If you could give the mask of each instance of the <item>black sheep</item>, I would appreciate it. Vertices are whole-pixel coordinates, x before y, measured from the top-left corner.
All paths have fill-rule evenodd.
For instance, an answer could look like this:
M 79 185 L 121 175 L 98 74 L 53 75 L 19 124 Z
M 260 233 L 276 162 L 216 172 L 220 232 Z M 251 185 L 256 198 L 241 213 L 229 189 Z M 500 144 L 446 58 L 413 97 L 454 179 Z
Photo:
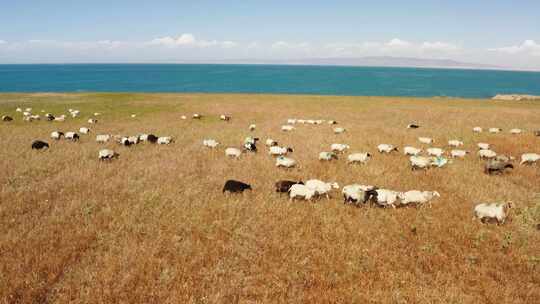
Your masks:
M 289 192 L 289 189 L 295 184 L 299 184 L 303 185 L 305 184 L 301 181 L 279 180 L 281 181 L 276 182 L 275 184 L 276 192 L 281 193 L 285 193 Z
M 224 186 L 222 191 L 223 193 L 227 192 L 232 193 L 241 193 L 245 190 L 247 189 L 252 190 L 251 186 L 248 184 L 239 181 L 233 180 L 227 180 Z
M 415 124 L 409 124 L 407 127 L 407 128 L 412 129 L 416 129 L 420 127 L 419 125 Z
M 13 119 L 12 117 L 5 115 L 6 116 L 2 116 L 2 121 L 7 122 L 12 121 Z
M 508 168 L 513 169 L 514 167 L 513 165 L 507 162 L 494 160 L 495 161 L 490 161 L 486 163 L 484 172 L 487 174 L 491 174 L 498 173 L 496 174 L 503 173 L 504 173 L 504 170 Z
M 39 150 L 49 148 L 49 144 L 45 142 L 38 140 L 37 140 L 32 143 L 31 148 L 34 149 Z
M 540 138 L 540 130 L 536 130 L 538 131 L 534 131 L 535 136 L 539 136 Z
M 151 143 L 156 143 L 158 139 L 158 137 L 152 134 L 149 134 L 147 137 L 147 141 Z

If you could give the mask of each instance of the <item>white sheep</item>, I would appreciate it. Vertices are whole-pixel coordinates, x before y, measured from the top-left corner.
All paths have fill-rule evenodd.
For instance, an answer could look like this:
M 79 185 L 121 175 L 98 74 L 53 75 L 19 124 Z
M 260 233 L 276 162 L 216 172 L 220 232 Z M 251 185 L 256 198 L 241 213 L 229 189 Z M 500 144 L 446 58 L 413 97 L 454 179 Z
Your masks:
M 267 147 L 268 145 L 269 147 L 273 146 L 277 146 L 278 144 L 278 142 L 272 139 L 268 138 L 265 143 Z
M 424 191 L 413 190 L 402 193 L 400 193 L 399 197 L 401 201 L 400 203 L 401 205 L 418 204 L 423 204 L 429 202 L 435 197 L 440 197 L 440 194 L 436 191 Z
M 493 151 L 488 149 L 483 149 L 478 151 L 478 155 L 480 158 L 487 159 L 495 158 L 497 156 L 496 152 Z
M 256 125 L 254 124 L 250 124 L 252 125 L 249 125 L 248 129 L 251 131 L 254 131 L 256 129 Z
M 508 214 L 508 209 L 512 208 L 512 203 L 508 202 L 509 203 L 482 203 L 475 206 L 474 211 L 475 217 L 479 219 L 483 222 L 488 222 L 494 220 L 499 224 L 503 224 Z
M 517 128 L 514 128 L 509 131 L 510 133 L 515 135 L 523 133 L 522 132 L 522 130 Z
M 331 161 L 333 159 L 338 159 L 337 154 L 333 152 L 320 152 L 319 155 L 319 160 L 326 161 Z
M 287 122 L 287 124 L 292 125 L 296 124 L 297 120 L 295 119 L 288 119 Z
M 351 202 L 355 204 L 360 203 L 366 203 L 369 197 L 368 191 L 374 190 L 375 188 L 374 186 L 370 186 L 355 184 L 351 184 L 353 185 L 348 185 L 343 187 L 342 192 L 344 198 L 344 202 Z
M 102 114 L 98 112 L 96 112 L 95 111 L 94 116 L 99 116 Z
M 222 114 L 221 116 L 220 114 L 220 120 L 225 121 L 230 121 L 231 117 L 227 115 Z
M 56 117 L 55 116 L 54 121 L 61 122 L 65 121 L 66 116 L 65 115 L 61 115 L 61 116 Z
M 490 144 L 486 143 L 478 143 L 477 145 L 479 149 L 483 150 L 487 150 L 490 149 Z
M 292 168 L 296 166 L 296 162 L 294 159 L 285 157 L 283 156 L 279 156 L 276 160 L 276 167 L 279 167 Z
M 464 158 L 468 153 L 469 155 L 469 151 L 461 150 L 457 149 L 453 149 L 452 151 L 451 149 L 451 157 L 456 158 Z
M 105 134 L 101 134 L 96 136 L 96 142 L 101 143 L 105 143 L 109 141 L 111 139 L 111 135 Z
M 474 133 L 482 133 L 483 131 L 484 130 L 480 127 L 474 127 L 473 130 Z
M 283 147 L 275 146 L 271 146 L 269 149 L 269 154 L 273 156 L 280 156 L 288 154 L 289 152 L 293 152 L 293 149 L 289 147 Z
M 180 117 L 182 120 L 186 120 L 187 118 L 187 116 L 183 115 Z
M 407 147 L 404 147 L 404 154 L 407 155 L 412 156 L 416 156 L 420 154 L 420 153 L 424 150 L 409 146 L 405 146 Z
M 116 157 L 118 157 L 118 153 L 114 152 L 113 150 L 107 149 L 102 149 L 101 151 L 100 149 L 98 156 L 99 160 L 110 160 Z
M 290 131 L 294 130 L 294 126 L 290 125 L 284 125 L 281 127 L 281 131 L 287 132 Z
M 327 123 L 330 125 L 334 125 L 338 123 L 337 121 L 333 120 L 329 120 Z
M 81 127 L 79 130 L 80 133 L 83 134 L 88 134 L 90 133 L 90 129 L 85 127 Z
M 427 151 L 428 155 L 432 156 L 441 157 L 444 153 L 445 151 L 440 148 L 429 148 L 425 151 Z
M 331 198 L 329 196 L 329 192 L 333 189 L 339 189 L 339 184 L 335 182 L 331 183 L 324 182 L 320 180 L 314 179 L 305 182 L 305 186 L 314 190 L 317 195 L 326 195 L 327 198 Z
M 500 132 L 503 130 L 500 128 L 489 128 L 489 133 L 491 133 L 495 134 Z
M 213 139 L 204 139 L 203 142 L 203 146 L 210 148 L 216 148 L 219 144 L 220 143 Z
M 303 119 L 297 119 L 297 122 L 300 124 L 305 124 L 306 121 Z
M 131 118 L 136 118 L 137 115 L 135 114 L 131 114 Z
M 53 131 L 50 136 L 51 136 L 52 139 L 59 140 L 64 134 L 61 132 L 57 131 Z
M 368 162 L 370 159 L 372 155 L 370 153 L 364 152 L 360 152 L 362 153 L 353 153 L 349 155 L 348 156 L 348 162 L 349 164 L 354 163 L 360 163 L 364 164 Z
M 157 144 L 162 145 L 167 145 L 173 142 L 173 140 L 171 136 L 164 136 L 162 137 L 158 137 L 157 142 Z
M 434 140 L 432 138 L 426 137 L 418 137 L 418 141 L 424 144 L 430 144 L 434 143 Z
M 381 144 L 377 146 L 378 151 L 381 153 L 391 153 L 393 151 L 398 151 L 398 148 L 393 146 L 394 145 L 388 144 Z
M 464 143 L 462 141 L 458 140 L 449 140 L 448 143 L 449 146 L 454 147 L 459 147 L 464 145 Z
M 434 165 L 434 162 L 432 157 L 417 156 L 412 156 L 409 158 L 411 165 L 412 169 L 426 169 Z
M 521 165 L 526 164 L 532 164 L 540 160 L 540 154 L 534 153 L 526 153 L 521 155 L 521 161 L 520 163 Z
M 239 158 L 242 153 L 242 151 L 240 149 L 236 148 L 226 148 L 225 151 L 225 155 L 229 157 L 235 158 Z
M 335 144 L 331 144 L 331 150 L 334 152 L 343 152 L 348 149 L 350 148 L 350 146 L 345 144 L 333 143 Z
M 380 206 L 383 207 L 390 207 L 395 208 L 399 198 L 400 193 L 392 190 L 384 189 L 378 189 L 374 191 L 378 194 L 375 197 L 375 203 Z
M 310 200 L 316 196 L 316 194 L 315 190 L 310 188 L 305 185 L 299 184 L 295 184 L 290 187 L 289 192 L 289 196 L 291 200 L 298 198 L 301 198 L 305 200 Z
M 24 110 L 27 112 L 31 112 L 32 110 L 33 109 L 29 107 Z
M 97 123 L 97 119 L 90 118 L 89 120 L 88 118 L 88 122 L 89 124 L 93 124 Z
M 16 112 L 22 112 L 22 110 L 19 106 L 17 109 L 16 107 Z
M 333 129 L 333 132 L 336 134 L 340 134 L 345 132 L 346 130 L 345 128 L 341 127 L 337 127 Z
M 79 135 L 75 132 L 66 132 L 65 135 L 65 139 L 73 141 L 77 141 L 79 139 Z
M 192 115 L 192 119 L 201 119 L 202 117 L 202 115 L 200 114 L 196 113 Z

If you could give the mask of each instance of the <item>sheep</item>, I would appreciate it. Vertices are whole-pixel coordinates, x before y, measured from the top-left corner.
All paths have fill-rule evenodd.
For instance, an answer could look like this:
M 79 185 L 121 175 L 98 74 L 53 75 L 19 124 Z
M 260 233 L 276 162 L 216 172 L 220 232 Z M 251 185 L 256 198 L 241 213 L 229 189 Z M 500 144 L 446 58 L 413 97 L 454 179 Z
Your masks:
M 419 169 L 426 169 L 434 165 L 434 162 L 433 157 L 413 156 L 412 155 L 409 159 L 410 161 L 412 170 Z
M 514 128 L 510 130 L 509 133 L 514 134 L 512 135 L 517 135 L 522 133 L 522 130 L 517 128 Z
M 184 115 L 183 114 L 180 118 L 183 120 L 186 120 L 188 118 Z
M 90 133 L 90 129 L 85 127 L 81 127 L 79 130 L 80 133 L 83 134 L 88 134 Z
M 282 131 L 286 132 L 291 131 L 295 129 L 294 126 L 290 125 L 284 125 L 281 127 L 281 131 Z
M 488 159 L 493 158 L 497 156 L 496 152 L 493 151 L 488 149 L 483 149 L 478 151 L 478 156 L 483 159 Z
M 73 141 L 77 141 L 81 138 L 80 137 L 76 132 L 66 132 L 64 138 L 65 136 L 65 139 Z
M 131 144 L 138 144 L 140 141 L 139 137 L 137 136 L 129 136 L 128 139 Z
M 225 121 L 229 121 L 231 120 L 231 116 L 226 115 L 222 114 L 221 116 L 220 114 L 220 120 Z
M 339 152 L 337 153 L 343 152 L 348 149 L 350 148 L 350 146 L 345 144 L 341 144 L 333 143 L 335 144 L 331 144 L 331 150 L 334 152 Z
M 448 143 L 449 146 L 454 147 L 459 147 L 464 145 L 465 144 L 461 141 L 457 140 L 449 140 Z
M 283 147 L 275 146 L 271 146 L 269 149 L 269 154 L 273 156 L 279 156 L 288 154 L 289 152 L 292 153 L 293 151 L 293 149 L 289 147 Z
M 31 112 L 32 110 L 33 109 L 29 107 L 24 110 L 27 112 Z
M 102 114 L 98 112 L 96 112 L 92 115 L 96 116 L 100 116 Z
M 109 141 L 111 137 L 111 135 L 97 135 L 96 138 L 96 142 L 101 143 L 105 143 Z
M 486 143 L 478 143 L 477 145 L 480 150 L 489 150 L 490 148 L 490 144 Z
M 534 130 L 534 135 L 538 137 L 540 137 L 540 130 L 536 130 L 535 132 Z
M 142 134 L 138 136 L 138 137 L 140 141 L 145 142 L 156 143 L 158 139 L 158 137 L 152 134 Z
M 482 133 L 483 131 L 483 129 L 482 128 L 477 126 L 478 127 L 474 127 L 473 130 L 474 133 Z
M 297 122 L 300 124 L 305 124 L 306 121 L 303 119 L 297 119 Z
M 102 161 L 107 160 L 111 160 L 119 156 L 119 154 L 109 149 L 103 149 L 99 151 L 98 155 L 98 159 Z
M 333 159 L 337 160 L 338 158 L 337 154 L 333 152 L 320 152 L 319 155 L 319 160 L 324 161 L 331 161 Z
M 297 120 L 295 119 L 288 119 L 287 122 L 287 124 L 292 125 L 296 124 Z
M 132 118 L 136 118 L 137 116 L 137 114 L 131 114 L 130 118 L 131 117 Z
M 275 184 L 275 188 L 277 193 L 288 193 L 291 187 L 296 184 L 304 185 L 305 184 L 301 181 L 279 180 L 281 181 L 276 182 Z
M 279 156 L 276 160 L 276 167 L 279 167 L 292 168 L 296 166 L 296 161 L 293 159 L 282 156 Z
M 131 137 L 125 137 L 125 136 L 120 138 L 119 143 L 120 144 L 124 146 L 129 147 L 132 145 L 136 144 L 137 143 L 129 138 Z
M 173 140 L 171 136 L 161 136 L 163 137 L 158 137 L 156 143 L 159 145 L 167 145 L 173 142 Z
M 396 208 L 396 204 L 398 201 L 400 194 L 400 193 L 392 190 L 384 189 L 375 189 L 374 191 L 373 189 L 373 194 L 371 198 L 375 203 L 381 207 L 389 207 Z
M 327 183 L 320 180 L 312 179 L 305 182 L 306 187 L 313 189 L 318 196 L 323 195 L 327 195 L 325 196 L 329 199 L 330 198 L 329 193 L 332 189 L 339 189 L 339 184 L 334 182 L 332 183 Z
M 232 180 L 227 180 L 224 185 L 222 192 L 224 193 L 228 192 L 229 193 L 241 193 L 245 191 L 246 190 L 252 190 L 252 186 L 248 184 L 240 181 Z
M 368 186 L 356 184 L 351 184 L 353 185 L 348 185 L 343 187 L 342 192 L 344 199 L 344 204 L 349 202 L 355 204 L 353 205 L 359 206 L 359 203 L 365 204 L 369 200 L 371 196 L 375 196 L 376 187 L 372 186 Z
M 489 130 L 489 134 L 490 133 L 496 134 L 502 131 L 502 129 L 500 128 L 489 128 L 488 132 Z
M 409 146 L 405 146 L 407 147 L 404 147 L 404 155 L 415 156 L 419 155 L 419 154 L 424 150 Z
M 65 135 L 63 134 L 65 133 L 57 131 L 53 131 L 50 136 L 53 139 L 57 140 L 62 139 L 60 138 Z
M 381 153 L 391 153 L 393 151 L 399 152 L 398 148 L 393 146 L 394 145 L 388 144 L 381 144 L 377 146 L 378 151 Z
M 32 142 L 31 149 L 40 150 L 44 149 L 48 149 L 49 148 L 49 144 L 43 141 L 39 140 L 34 140 L 36 141 Z
M 55 116 L 54 121 L 58 122 L 62 122 L 65 121 L 66 116 L 65 115 L 61 115 L 61 116 L 56 117 Z
M 316 196 L 316 192 L 315 190 L 310 188 L 303 184 L 295 184 L 290 187 L 288 192 L 290 200 L 295 200 L 293 199 L 301 198 L 305 200 L 310 200 Z
M 513 208 L 513 205 L 510 201 L 506 203 L 485 203 L 477 204 L 474 208 L 474 213 L 475 217 L 479 219 L 483 223 L 488 223 L 494 221 L 499 225 L 504 223 L 509 213 L 509 209 Z
M 225 155 L 232 158 L 239 158 L 242 152 L 240 149 L 234 148 L 226 148 L 225 151 Z
M 355 163 L 359 163 L 364 164 L 368 162 L 371 158 L 372 156 L 371 154 L 366 152 L 361 152 L 363 153 L 353 153 L 349 155 L 348 156 L 348 163 L 350 164 Z
M 417 129 L 421 127 L 417 124 L 413 124 L 415 123 L 407 125 L 407 129 Z
M 88 123 L 91 124 L 96 124 L 98 122 L 97 119 L 90 118 L 89 120 L 88 118 Z
M 502 154 L 497 155 L 494 159 L 495 161 L 506 162 L 510 162 L 514 160 L 515 160 L 515 158 L 511 156 L 507 156 Z
M 452 150 L 451 151 L 451 157 L 456 158 L 464 158 L 467 154 L 471 153 L 469 151 L 454 149 Z
M 334 125 L 338 124 L 338 122 L 334 120 L 329 120 L 328 123 L 330 125 Z
M 424 144 L 430 144 L 434 143 L 434 140 L 432 138 L 426 137 L 418 137 L 418 141 Z
M 494 174 L 500 174 L 504 173 L 505 169 L 513 169 L 514 167 L 513 165 L 508 162 L 495 160 L 491 160 L 486 163 L 484 170 L 485 173 L 489 175 Z
M 255 138 L 247 137 L 244 141 L 244 149 L 251 152 L 257 152 L 257 149 L 256 144 L 259 140 L 259 138 Z
M 45 116 L 46 120 L 49 121 L 54 121 L 55 119 L 55 117 L 50 113 L 46 113 Z
M 18 112 L 22 112 L 22 110 L 19 106 L 18 109 L 17 107 L 15 111 Z
M 250 124 L 248 128 L 249 130 L 250 131 L 255 131 L 256 127 L 256 125 L 255 124 L 251 124 L 251 126 Z
M 202 117 L 203 116 L 197 113 L 196 113 L 192 115 L 192 119 L 201 119 Z
M 267 139 L 265 143 L 267 147 L 268 146 L 270 147 L 274 146 L 277 146 L 278 144 L 278 142 L 274 140 L 269 138 L 270 139 Z
M 219 144 L 220 143 L 213 139 L 204 139 L 203 142 L 203 146 L 210 148 L 216 148 Z
M 336 134 L 341 134 L 345 132 L 346 130 L 345 128 L 341 127 L 337 127 L 333 129 L 333 132 Z
M 540 160 L 540 154 L 534 153 L 526 153 L 521 155 L 521 160 L 520 165 L 528 164 L 532 164 Z
M 439 148 L 429 148 L 425 151 L 427 151 L 428 155 L 432 156 L 441 157 L 444 153 L 445 151 Z
M 436 191 L 424 191 L 413 190 L 402 193 L 399 194 L 400 201 L 401 199 L 400 205 L 419 204 L 424 204 L 431 201 L 434 197 L 440 197 L 440 194 Z
M 2 121 L 7 122 L 13 121 L 13 118 L 7 115 L 3 115 L 2 117 Z

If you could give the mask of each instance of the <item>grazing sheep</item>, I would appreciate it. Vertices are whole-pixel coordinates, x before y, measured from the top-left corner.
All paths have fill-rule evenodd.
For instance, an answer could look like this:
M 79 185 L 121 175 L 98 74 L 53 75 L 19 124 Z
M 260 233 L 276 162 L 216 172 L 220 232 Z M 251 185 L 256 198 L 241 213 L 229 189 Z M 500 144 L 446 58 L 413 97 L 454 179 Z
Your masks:
M 49 148 L 49 144 L 45 142 L 40 140 L 37 140 L 32 143 L 31 148 L 32 149 L 38 150 L 47 149 Z
M 479 149 L 484 150 L 489 150 L 490 148 L 490 144 L 486 143 L 478 143 L 477 145 Z
M 509 212 L 509 209 L 513 207 L 513 205 L 510 201 L 506 203 L 493 203 L 489 204 L 487 203 L 483 203 L 476 205 L 474 209 L 474 213 L 475 217 L 479 219 L 483 223 L 488 223 L 494 221 L 498 224 L 504 224 Z
M 341 144 L 333 143 L 335 144 L 331 144 L 331 150 L 334 152 L 343 152 L 348 149 L 350 148 L 350 146 L 345 144 Z
M 159 138 L 156 136 L 152 134 L 149 134 L 145 137 L 147 138 L 144 140 L 140 139 L 143 141 L 146 141 L 151 143 L 153 144 L 157 143 L 157 142 Z
M 535 132 L 534 130 L 534 135 L 538 137 L 540 137 L 540 130 L 536 130 Z
M 348 163 L 350 164 L 355 163 L 359 163 L 364 164 L 368 162 L 371 158 L 372 156 L 371 154 L 366 152 L 361 152 L 363 153 L 353 153 L 349 155 L 348 156 Z
M 27 112 L 31 112 L 32 110 L 33 109 L 29 107 L 24 110 Z
M 239 158 L 242 152 L 240 149 L 234 148 L 228 148 L 226 149 L 225 150 L 225 155 L 229 157 L 235 158 Z
M 279 180 L 281 181 L 276 182 L 275 185 L 276 192 L 281 193 L 288 193 L 291 187 L 296 184 L 304 185 L 305 184 L 301 181 Z
M 269 154 L 275 156 L 279 156 L 288 154 L 289 152 L 292 153 L 293 151 L 293 149 L 289 147 L 283 147 L 275 146 L 271 146 L 269 149 Z
M 95 111 L 94 116 L 99 116 L 102 114 L 98 112 L 96 112 Z
M 9 116 L 5 115 L 2 116 L 2 121 L 7 122 L 13 121 L 13 118 Z
M 303 184 L 295 184 L 290 187 L 289 191 L 289 196 L 290 200 L 293 200 L 299 198 L 306 200 L 310 200 L 316 196 L 316 192 L 315 190 L 310 188 Z
M 467 154 L 471 153 L 469 151 L 454 149 L 455 150 L 451 150 L 451 157 L 456 158 L 464 158 Z
M 384 189 L 375 189 L 371 198 L 375 203 L 381 207 L 389 207 L 396 208 L 396 204 L 398 201 L 400 193 L 392 190 Z
M 105 143 L 109 141 L 111 137 L 111 135 L 97 135 L 96 138 L 96 142 L 101 143 Z
M 297 122 L 300 124 L 304 124 L 307 122 L 303 119 L 297 119 Z
M 219 144 L 220 143 L 213 139 L 204 139 L 203 142 L 203 146 L 205 146 L 209 148 L 216 148 Z
M 378 151 L 381 153 L 391 153 L 393 151 L 399 152 L 398 148 L 393 146 L 394 145 L 388 144 L 381 144 L 377 146 Z
M 220 120 L 225 121 L 229 121 L 231 120 L 231 116 L 226 115 L 222 114 L 221 116 L 220 114 Z
M 186 120 L 188 118 L 184 115 L 183 114 L 180 118 L 183 120 Z
M 514 167 L 513 165 L 508 162 L 505 161 L 491 160 L 486 163 L 484 172 L 489 175 L 494 174 L 500 174 L 504 173 L 505 169 L 513 169 Z
M 90 133 L 90 129 L 85 127 L 81 127 L 79 130 L 80 133 L 83 134 L 88 134 Z
M 65 121 L 66 116 L 65 115 L 61 115 L 61 116 L 56 117 L 55 116 L 54 121 L 58 122 L 62 122 Z
M 449 146 L 454 147 L 459 147 L 464 145 L 465 144 L 461 141 L 457 140 L 449 140 L 448 143 Z
M 333 129 L 333 132 L 336 134 L 340 134 L 345 132 L 346 130 L 345 128 L 341 127 L 337 127 Z
M 413 124 L 415 123 L 407 125 L 407 129 L 418 129 L 420 126 L 417 124 Z
M 123 138 L 122 136 L 118 142 L 120 144 L 124 146 L 129 147 L 134 144 L 136 143 L 132 141 L 131 141 L 129 137 L 125 137 L 125 135 Z
M 474 127 L 473 130 L 474 133 L 482 133 L 483 131 L 484 130 L 480 127 Z
M 319 160 L 326 161 L 331 161 L 333 159 L 337 160 L 338 158 L 337 154 L 333 152 L 320 152 L 319 155 Z
M 138 144 L 140 141 L 139 136 L 130 136 L 129 135 L 128 140 L 131 144 Z
M 131 118 L 136 118 L 137 115 L 135 114 L 131 114 Z
M 412 156 L 408 159 L 410 160 L 412 170 L 421 169 L 427 169 L 434 165 L 434 161 L 433 157 L 416 156 Z
M 156 142 L 157 142 L 158 145 L 167 145 L 173 142 L 173 140 L 171 136 L 164 136 L 162 137 L 158 137 Z
M 16 107 L 16 112 L 22 112 L 22 110 L 19 106 L 17 109 Z
M 197 113 L 196 113 L 192 115 L 192 119 L 201 119 L 202 117 L 203 116 Z
M 281 131 L 287 132 L 290 131 L 294 130 L 294 126 L 290 125 L 284 125 L 281 127 Z
M 434 143 L 434 140 L 432 138 L 424 137 L 418 137 L 418 141 L 424 144 L 430 144 Z
M 119 154 L 109 149 L 104 149 L 100 150 L 98 155 L 98 159 L 103 161 L 104 160 L 111 160 L 119 156 Z
M 515 135 L 523 133 L 522 132 L 522 130 L 517 128 L 514 128 L 509 131 L 510 133 Z
M 325 196 L 329 199 L 330 198 L 329 193 L 332 189 L 339 189 L 339 185 L 335 182 L 331 183 L 324 182 L 320 180 L 312 179 L 305 182 L 306 187 L 313 189 L 318 196 L 323 195 L 327 195 Z
M 445 151 L 439 148 L 429 148 L 425 151 L 427 151 L 428 155 L 432 156 L 441 157 L 444 153 Z
M 440 194 L 436 191 L 424 191 L 413 190 L 402 193 L 399 194 L 400 201 L 401 199 L 400 205 L 419 204 L 424 204 L 431 201 L 434 197 L 440 197 Z
M 247 140 L 244 144 L 244 149 L 251 152 L 257 152 L 256 142 L 247 142 Z
M 497 155 L 494 159 L 494 160 L 502 162 L 509 162 L 515 160 L 515 158 L 511 156 L 507 156 L 502 154 Z
M 329 120 L 328 123 L 330 125 L 334 125 L 338 124 L 338 122 L 334 120 Z
M 46 113 L 45 116 L 46 120 L 49 121 L 54 121 L 55 119 L 55 117 L 50 113 Z
M 51 136 L 51 138 L 56 140 L 60 140 L 63 135 L 64 137 L 64 133 L 62 132 L 57 131 L 53 131 L 50 136 Z
M 97 119 L 90 118 L 89 120 L 88 118 L 88 123 L 91 124 L 96 124 L 98 122 Z
M 245 191 L 246 190 L 252 190 L 252 189 L 251 185 L 247 184 L 246 183 L 234 180 L 227 180 L 224 185 L 223 189 L 222 190 L 223 193 L 227 192 L 232 193 L 241 193 Z
M 534 153 L 526 153 L 521 155 L 521 160 L 520 165 L 528 164 L 532 164 L 540 160 L 540 154 Z
M 80 138 L 80 137 L 77 133 L 73 132 L 66 132 L 64 137 L 65 137 L 66 140 L 74 141 L 78 141 Z
M 487 159 L 494 158 L 497 156 L 496 152 L 493 151 L 488 149 L 483 149 L 478 151 L 478 156 L 483 159 Z
M 358 207 L 360 203 L 365 204 L 371 197 L 376 195 L 376 187 L 372 186 L 368 186 L 356 184 L 351 184 L 353 185 L 348 185 L 343 187 L 342 192 L 344 199 L 344 203 L 352 203 Z
M 287 122 L 287 124 L 292 125 L 296 124 L 297 120 L 295 119 L 288 119 Z
M 293 159 L 282 156 L 279 156 L 276 160 L 276 167 L 279 167 L 292 168 L 296 166 L 296 161 Z
M 251 131 L 255 131 L 256 127 L 256 125 L 254 124 L 250 124 L 252 125 L 249 125 L 248 129 Z
M 269 138 L 270 139 L 265 140 L 267 141 L 265 142 L 266 146 L 271 146 L 269 147 L 276 146 L 278 145 L 278 142 L 274 140 Z
M 407 155 L 412 156 L 416 156 L 420 154 L 420 153 L 424 150 L 409 146 L 405 146 L 407 147 L 404 147 L 404 154 Z
M 489 128 L 489 133 L 491 133 L 495 134 L 500 132 L 503 130 L 500 128 Z

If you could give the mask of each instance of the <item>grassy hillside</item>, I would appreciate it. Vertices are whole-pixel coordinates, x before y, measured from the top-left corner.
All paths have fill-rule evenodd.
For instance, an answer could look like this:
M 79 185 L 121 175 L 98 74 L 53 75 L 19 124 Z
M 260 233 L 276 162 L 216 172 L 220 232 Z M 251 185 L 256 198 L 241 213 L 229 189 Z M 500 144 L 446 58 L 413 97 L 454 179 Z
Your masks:
M 476 157 L 476 142 L 490 142 L 497 152 L 518 157 L 524 152 L 540 152 L 540 139 L 530 132 L 540 128 L 540 103 L 528 102 L 498 102 L 479 100 L 247 95 L 119 94 L 0 94 L 0 115 L 10 114 L 16 121 L 0 124 L 0 302 L 13 303 L 98 303 L 267 303 L 276 302 L 299 303 L 534 303 L 540 299 L 540 166 L 517 166 L 513 172 L 498 177 L 483 174 L 483 162 Z M 315 179 L 339 182 L 340 186 L 355 183 L 371 184 L 395 190 L 437 190 L 442 195 L 430 207 L 389 209 L 344 206 L 339 191 L 329 200 L 292 202 L 274 192 L 273 183 L 280 179 Z M 401 154 L 379 155 L 375 147 L 381 143 L 420 146 L 417 136 L 434 137 L 436 146 L 445 147 L 448 139 L 461 138 L 472 154 L 443 168 L 426 171 L 411 171 L 407 158 Z M 223 150 L 230 146 L 239 147 L 248 135 L 274 139 L 295 149 L 291 156 L 299 162 L 298 169 L 278 170 L 261 142 L 259 154 L 244 154 L 240 160 L 226 159 Z M 475 203 L 512 200 L 516 206 L 505 226 L 485 225 L 471 219 Z M 173 136 L 176 143 L 166 146 L 143 144 L 128 148 L 113 143 L 97 144 L 94 136 L 101 133 L 135 135 L 142 132 Z M 351 152 L 370 151 L 375 157 L 365 166 L 347 166 L 344 155 L 335 163 L 319 163 L 317 153 L 328 150 L 331 143 L 349 143 Z M 32 107 L 34 112 L 66 113 L 68 108 L 80 109 L 82 116 L 62 122 L 23 122 L 15 107 Z M 279 127 L 292 117 L 334 119 L 349 131 L 336 136 L 329 125 L 298 125 L 292 133 L 282 133 Z M 254 189 L 250 194 L 224 196 L 220 191 L 225 180 L 231 178 L 251 183 Z M 73 131 L 88 125 L 93 133 L 82 137 L 79 143 L 49 140 L 52 130 Z M 103 147 L 112 147 L 121 157 L 111 162 L 98 162 L 97 153 Z M 502 134 L 472 134 L 471 129 L 475 126 L 504 128 Z M 30 143 L 37 138 L 50 142 L 51 148 L 44 152 L 31 151 Z M 215 152 L 201 147 L 203 138 L 214 138 L 223 144 Z M 93 112 L 102 112 L 97 125 L 85 124 Z M 206 116 L 200 121 L 179 118 L 197 112 Z M 528 132 L 517 136 L 508 134 L 509 128 L 522 128 Z M 228 124 L 217 119 L 224 112 L 234 117 Z M 423 127 L 415 131 L 404 127 L 415 120 Z M 255 133 L 247 130 L 250 123 L 258 124 Z

